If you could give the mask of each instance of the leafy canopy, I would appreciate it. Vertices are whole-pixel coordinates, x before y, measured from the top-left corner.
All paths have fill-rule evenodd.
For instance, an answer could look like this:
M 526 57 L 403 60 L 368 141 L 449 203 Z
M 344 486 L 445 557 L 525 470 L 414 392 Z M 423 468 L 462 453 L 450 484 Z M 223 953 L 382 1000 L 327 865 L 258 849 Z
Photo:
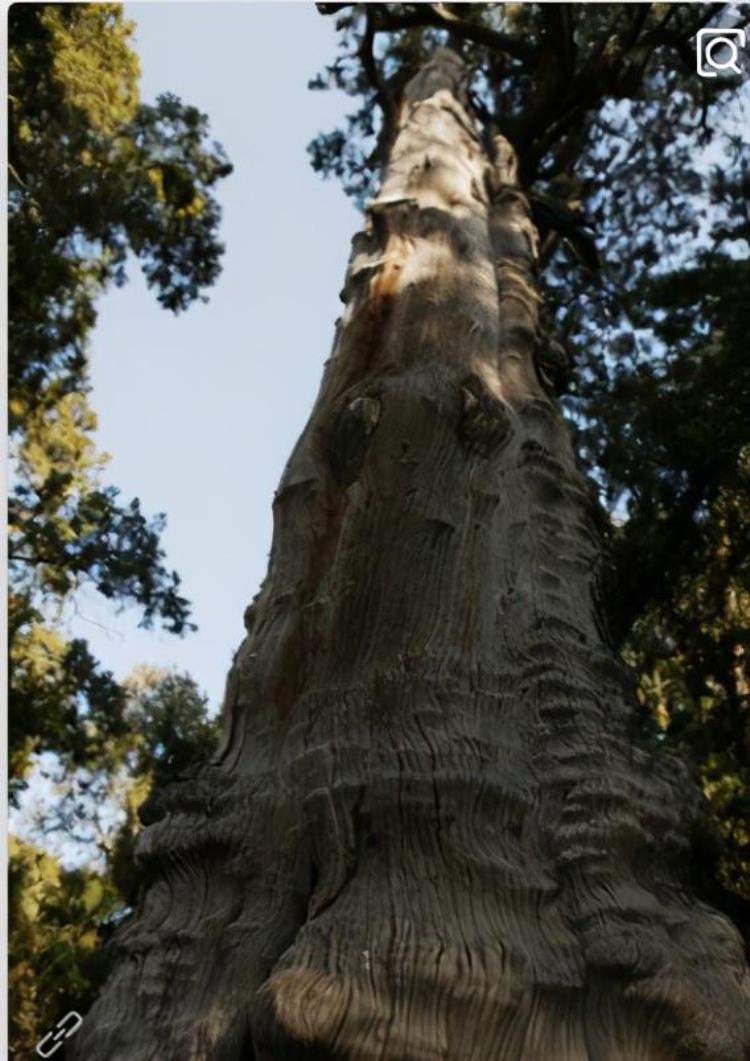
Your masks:
M 52 777 L 53 791 L 22 839 L 10 840 L 10 927 L 11 1057 L 32 1057 L 36 1042 L 68 1011 L 86 1012 L 107 975 L 112 955 L 105 945 L 115 926 L 126 918 L 137 899 L 141 880 L 134 858 L 134 846 L 140 827 L 139 812 L 156 784 L 163 785 L 211 753 L 218 739 L 219 722 L 207 717 L 207 702 L 189 675 L 138 667 L 119 690 L 124 700 L 124 727 L 115 757 L 103 757 L 74 772 L 62 770 Z M 66 855 L 62 862 L 52 852 Z
M 121 4 L 15 5 L 9 11 L 9 418 L 13 465 L 10 518 L 12 704 L 11 715 L 12 784 L 22 786 L 35 752 L 52 751 L 71 766 L 85 765 L 103 754 L 108 741 L 117 741 L 125 729 L 122 693 L 80 640 L 66 641 L 56 619 L 85 583 L 117 605 L 138 605 L 144 626 L 158 620 L 178 635 L 192 628 L 177 574 L 166 566 L 160 539 L 165 517 L 146 518 L 137 499 L 123 503 L 117 489 L 102 480 L 107 459 L 95 446 L 96 415 L 91 408 L 86 346 L 96 319 L 96 301 L 111 285 L 125 282 L 128 255 L 137 258 L 160 304 L 176 313 L 189 307 L 218 278 L 223 248 L 217 237 L 220 213 L 214 192 L 232 169 L 219 145 L 209 142 L 207 117 L 168 94 L 151 107 L 138 100 L 139 63 L 132 46 L 133 24 L 124 18 Z

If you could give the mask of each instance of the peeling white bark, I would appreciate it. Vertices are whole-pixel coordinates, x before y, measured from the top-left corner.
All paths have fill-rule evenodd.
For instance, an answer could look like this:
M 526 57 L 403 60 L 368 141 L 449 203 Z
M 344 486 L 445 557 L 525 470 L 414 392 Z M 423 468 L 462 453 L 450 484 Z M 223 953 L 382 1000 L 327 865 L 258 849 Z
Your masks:
M 605 641 L 593 597 L 601 549 L 562 416 L 537 379 L 532 356 L 539 337 L 535 234 L 509 143 L 499 138 L 489 159 L 465 100 L 463 67 L 455 55 L 440 51 L 406 88 L 384 184 L 353 247 L 344 293 L 346 306 L 315 408 L 285 472 L 274 502 L 275 532 L 268 576 L 246 619 L 248 631 L 227 683 L 224 746 L 215 765 L 161 796 L 139 846 L 146 893 L 140 912 L 121 940 L 125 956 L 73 1045 L 85 1061 L 332 1059 L 449 1061 L 741 1061 L 750 1036 L 747 974 L 734 927 L 685 891 L 681 876 L 696 799 L 680 765 L 642 750 L 633 734 L 633 684 Z

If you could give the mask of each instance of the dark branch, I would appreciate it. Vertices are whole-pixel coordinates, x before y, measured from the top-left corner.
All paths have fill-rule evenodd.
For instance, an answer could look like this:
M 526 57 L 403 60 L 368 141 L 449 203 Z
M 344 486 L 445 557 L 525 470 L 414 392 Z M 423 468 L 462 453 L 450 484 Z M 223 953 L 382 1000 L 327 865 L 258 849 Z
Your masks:
M 8 562 L 20 562 L 32 565 L 46 564 L 54 566 L 55 564 L 59 563 L 59 559 L 49 558 L 39 555 L 29 555 L 14 553 L 8 553 Z
M 374 36 L 376 31 L 373 20 L 373 13 L 369 6 L 366 10 L 366 27 L 358 50 L 358 54 L 364 70 L 375 93 L 376 99 L 383 112 L 386 123 L 394 107 L 392 97 L 382 77 L 373 53 Z
M 538 51 L 536 47 L 531 41 L 494 30 L 480 23 L 474 23 L 455 16 L 442 5 L 424 4 L 418 10 L 402 12 L 395 14 L 391 5 L 377 5 L 377 31 L 393 31 L 424 26 L 443 29 L 451 32 L 455 36 L 503 52 L 521 61 L 532 64 L 536 62 Z

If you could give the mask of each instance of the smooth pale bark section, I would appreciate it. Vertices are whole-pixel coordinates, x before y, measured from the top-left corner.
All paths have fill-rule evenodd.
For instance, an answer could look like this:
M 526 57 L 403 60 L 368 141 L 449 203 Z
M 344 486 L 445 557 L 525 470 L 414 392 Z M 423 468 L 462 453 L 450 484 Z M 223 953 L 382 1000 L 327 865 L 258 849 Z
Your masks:
M 146 897 L 121 939 L 124 957 L 75 1040 L 75 1056 L 87 1061 L 333 1059 L 513 1061 L 741 1061 L 749 1037 L 748 982 L 736 930 L 686 891 L 682 879 L 696 797 L 679 764 L 641 748 L 635 735 L 632 680 L 607 646 L 596 604 L 601 552 L 588 490 L 576 468 L 568 431 L 533 369 L 539 330 L 535 267 L 537 236 L 516 178 L 513 148 L 500 137 L 489 159 L 465 100 L 465 70 L 455 55 L 440 51 L 406 88 L 383 186 L 354 245 L 343 295 L 346 305 L 315 408 L 285 472 L 274 502 L 275 530 L 268 577 L 246 616 L 247 632 L 227 682 L 224 744 L 216 763 L 155 798 L 139 847 Z

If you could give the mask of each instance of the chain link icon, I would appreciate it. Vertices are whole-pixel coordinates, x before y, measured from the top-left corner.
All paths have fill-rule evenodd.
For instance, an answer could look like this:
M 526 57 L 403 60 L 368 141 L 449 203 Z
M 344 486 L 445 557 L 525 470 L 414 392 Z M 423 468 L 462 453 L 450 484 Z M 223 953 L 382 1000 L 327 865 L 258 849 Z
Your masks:
M 36 1053 L 43 1058 L 51 1057 L 63 1044 L 64 1040 L 72 1036 L 78 1029 L 83 1022 L 83 1018 L 75 1011 L 71 1011 L 56 1023 L 55 1028 L 46 1034 L 36 1047 Z

